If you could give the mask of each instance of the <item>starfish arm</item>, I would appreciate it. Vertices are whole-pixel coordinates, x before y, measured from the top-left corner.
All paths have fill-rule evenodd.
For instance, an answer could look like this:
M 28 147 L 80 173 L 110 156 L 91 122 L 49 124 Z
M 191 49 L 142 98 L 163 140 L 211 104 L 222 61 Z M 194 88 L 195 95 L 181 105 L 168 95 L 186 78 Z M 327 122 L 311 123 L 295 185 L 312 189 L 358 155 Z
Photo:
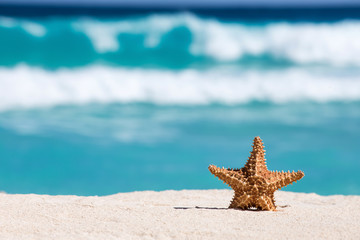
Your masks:
M 257 196 L 255 197 L 251 195 L 249 195 L 245 192 L 235 192 L 235 194 L 230 204 L 229 208 L 248 209 L 252 207 L 256 208 L 260 210 L 275 211 L 276 209 L 275 203 L 271 194 L 269 195 L 271 196 L 265 195 Z
M 265 152 L 263 143 L 260 137 L 255 137 L 253 143 L 252 147 L 253 147 L 252 151 L 250 153 L 250 157 L 249 157 L 247 162 L 243 168 L 244 172 L 247 172 L 252 175 L 261 172 L 267 171 L 265 156 Z
M 234 196 L 229 206 L 229 208 L 236 208 L 245 210 L 246 208 L 247 210 L 251 203 L 251 201 L 250 196 L 245 193 L 246 192 L 241 193 L 239 192 L 235 192 Z
M 233 189 L 237 191 L 237 190 L 241 190 L 244 188 L 245 184 L 245 180 L 243 176 L 238 172 L 231 169 L 226 169 L 217 167 L 213 165 L 210 165 L 209 167 L 209 171 L 215 176 L 217 177 L 232 188 Z
M 264 195 L 266 196 L 261 196 L 261 197 L 257 199 L 257 208 L 261 210 L 271 211 L 275 211 L 276 209 L 276 207 L 273 199 L 269 196 Z
M 304 175 L 305 174 L 301 171 L 294 172 L 287 171 L 289 172 L 272 172 L 271 177 L 272 181 L 271 182 L 270 187 L 275 189 L 276 190 L 280 189 L 301 179 Z

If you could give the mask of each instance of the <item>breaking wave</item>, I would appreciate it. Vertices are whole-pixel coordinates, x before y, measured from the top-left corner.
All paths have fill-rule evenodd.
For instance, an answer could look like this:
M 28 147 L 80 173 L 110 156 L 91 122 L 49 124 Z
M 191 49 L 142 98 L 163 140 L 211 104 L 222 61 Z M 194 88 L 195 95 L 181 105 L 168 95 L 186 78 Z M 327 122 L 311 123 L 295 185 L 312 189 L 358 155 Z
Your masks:
M 63 69 L 51 71 L 24 65 L 20 65 L 13 68 L 0 68 L 0 110 L 5 110 L 17 108 L 49 107 L 59 105 L 97 103 L 131 103 L 135 102 L 172 105 L 200 105 L 216 103 L 228 105 L 248 103 L 254 101 L 281 103 L 304 101 L 324 102 L 339 101 L 360 101 L 360 78 L 355 74 L 350 75 L 340 74 L 326 74 L 294 68 L 280 71 L 272 70 L 261 72 L 249 70 L 248 71 L 210 70 L 202 71 L 189 69 L 178 71 L 115 68 L 104 66 L 93 66 L 76 69 Z
M 248 58 L 264 61 L 268 63 L 289 62 L 295 64 L 322 64 L 334 66 L 360 66 L 360 42 L 355 40 L 360 38 L 360 21 L 356 20 L 327 23 L 303 23 L 273 22 L 253 24 L 241 22 L 223 22 L 217 19 L 203 18 L 187 13 L 163 15 L 154 14 L 147 16 L 108 20 L 92 18 L 65 18 L 37 20 L 20 19 L 0 17 L 0 51 L 10 54 L 8 47 L 13 46 L 14 50 L 20 48 L 23 54 L 0 59 L 0 64 L 5 65 L 7 60 L 12 66 L 22 61 L 31 65 L 42 63 L 47 59 L 56 67 L 62 66 L 92 64 L 98 61 L 107 62 L 119 65 L 132 65 L 157 64 L 163 66 L 175 61 L 192 62 L 203 64 L 210 61 L 221 62 L 237 62 Z M 48 56 L 46 52 L 51 52 L 53 56 Z

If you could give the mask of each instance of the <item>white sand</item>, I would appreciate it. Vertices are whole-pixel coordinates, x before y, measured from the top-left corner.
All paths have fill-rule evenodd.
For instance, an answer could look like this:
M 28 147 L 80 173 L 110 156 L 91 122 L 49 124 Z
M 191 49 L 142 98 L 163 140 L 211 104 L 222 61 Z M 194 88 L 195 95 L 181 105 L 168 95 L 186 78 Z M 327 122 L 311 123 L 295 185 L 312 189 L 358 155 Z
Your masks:
M 360 239 L 360 196 L 345 196 L 339 195 L 326 197 L 312 194 L 285 192 L 277 192 L 276 197 L 278 208 L 278 212 L 246 211 L 226 209 L 232 197 L 232 190 L 185 190 L 183 191 L 145 192 L 122 193 L 103 197 L 57 196 L 39 195 L 20 195 L 0 194 L 0 239 L 232 239 Z

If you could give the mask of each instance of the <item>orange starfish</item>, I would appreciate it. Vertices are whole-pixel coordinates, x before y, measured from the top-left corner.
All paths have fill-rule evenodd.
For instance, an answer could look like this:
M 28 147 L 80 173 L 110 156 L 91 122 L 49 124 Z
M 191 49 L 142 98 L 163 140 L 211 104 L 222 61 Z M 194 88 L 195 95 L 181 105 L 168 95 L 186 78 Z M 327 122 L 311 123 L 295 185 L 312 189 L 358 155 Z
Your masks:
M 227 184 L 236 192 L 230 204 L 229 208 L 234 208 L 245 209 L 256 208 L 259 210 L 266 210 L 275 211 L 276 209 L 274 195 L 275 191 L 290 184 L 295 181 L 300 180 L 304 175 L 303 171 L 293 172 L 286 172 L 268 171 L 264 157 L 265 153 L 264 147 L 260 137 L 255 137 L 251 154 L 247 162 L 243 168 L 239 169 L 235 169 L 227 168 L 229 169 L 219 168 L 211 164 L 209 167 L 210 172 Z

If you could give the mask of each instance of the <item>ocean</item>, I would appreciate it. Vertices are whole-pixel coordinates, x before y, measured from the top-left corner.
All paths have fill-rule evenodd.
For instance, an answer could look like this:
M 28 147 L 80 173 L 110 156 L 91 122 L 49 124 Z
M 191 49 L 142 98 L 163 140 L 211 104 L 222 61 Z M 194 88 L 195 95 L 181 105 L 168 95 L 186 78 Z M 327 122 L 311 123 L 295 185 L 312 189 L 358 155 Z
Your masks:
M 230 10 L 231 16 L 225 10 L 197 11 L 138 11 L 107 14 L 99 10 L 98 14 L 45 12 L 41 9 L 23 14 L 8 14 L 3 10 L 0 17 L 0 190 L 9 193 L 100 195 L 147 190 L 228 188 L 225 184 L 213 177 L 207 169 L 209 164 L 238 168 L 243 166 L 249 156 L 253 138 L 259 135 L 264 141 L 269 170 L 304 170 L 305 178 L 283 190 L 299 192 L 314 192 L 320 194 L 360 194 L 360 161 L 358 153 L 360 148 L 360 34 L 360 9 L 324 10 L 292 9 L 292 15 L 285 9 L 268 9 L 264 12 L 244 9 Z

